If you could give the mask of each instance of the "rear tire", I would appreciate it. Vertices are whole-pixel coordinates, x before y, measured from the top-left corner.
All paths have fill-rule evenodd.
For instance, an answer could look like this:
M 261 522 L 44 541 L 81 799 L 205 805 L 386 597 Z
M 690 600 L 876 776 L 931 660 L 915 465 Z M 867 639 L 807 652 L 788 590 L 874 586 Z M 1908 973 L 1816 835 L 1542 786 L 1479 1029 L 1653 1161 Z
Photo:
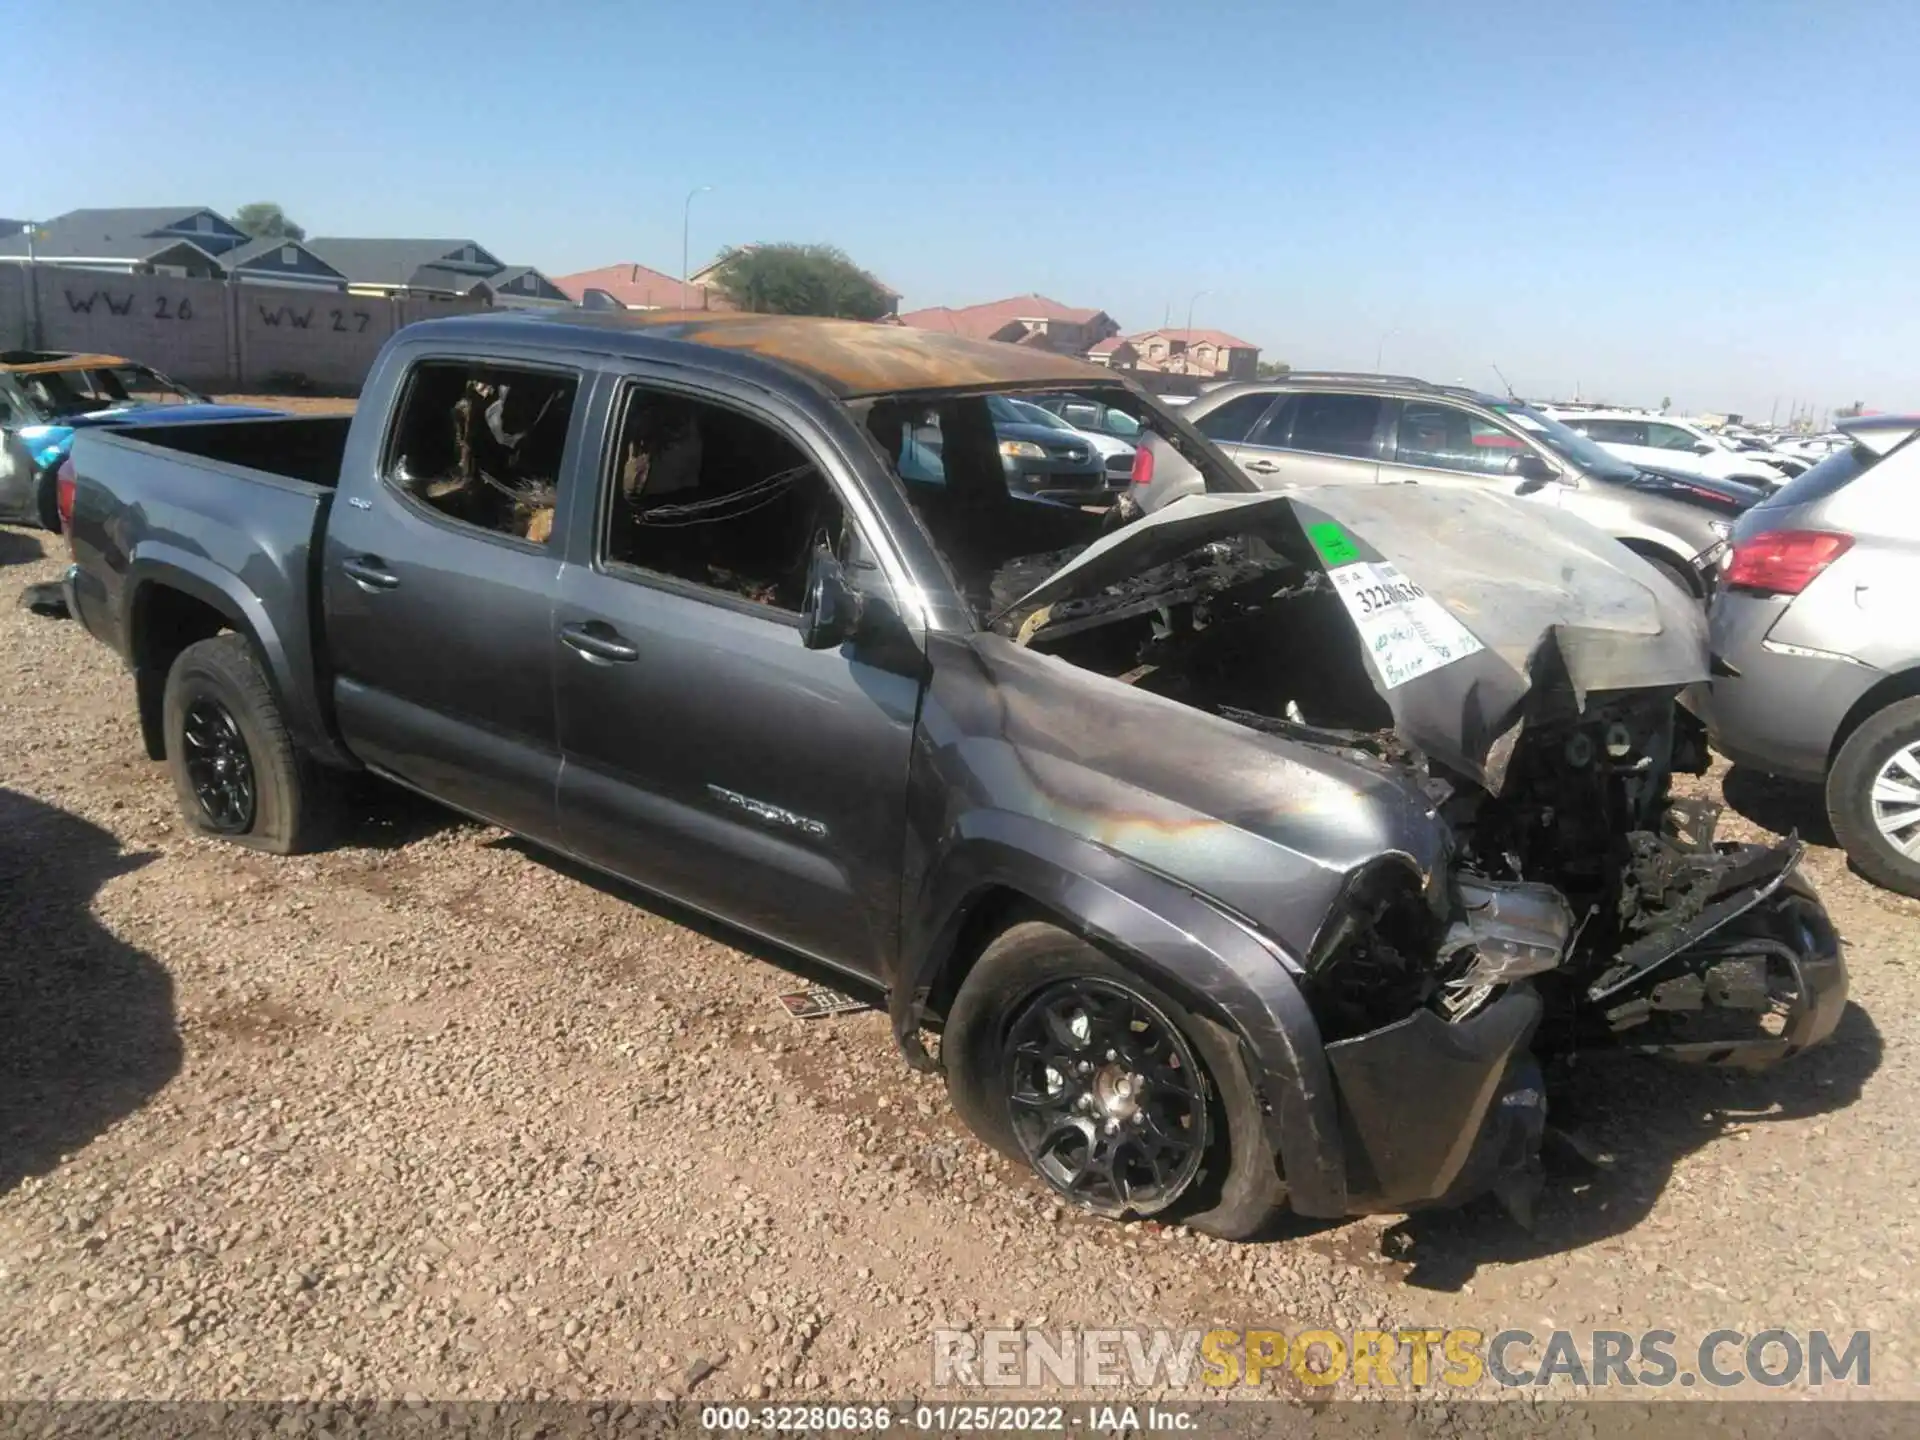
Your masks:
M 966 977 L 948 1016 L 941 1050 L 955 1112 L 979 1138 L 1029 1167 L 1063 1199 L 1110 1218 L 1153 1215 L 1234 1241 L 1255 1236 L 1284 1208 L 1286 1192 L 1264 1132 L 1263 1117 L 1236 1040 L 1226 1028 L 1195 1014 L 1121 962 L 1055 925 L 1037 921 L 1016 924 L 993 941 Z M 1174 1182 L 1162 1188 L 1125 1186 L 1095 1195 L 1062 1181 L 1061 1151 L 1035 1141 L 1048 1125 L 1035 1120 L 1033 1066 L 1007 1047 L 1014 1036 L 1036 1034 L 1034 1026 L 1082 996 L 1127 1017 L 1142 1060 L 1184 1053 L 1194 1062 L 1189 1076 L 1184 1065 L 1108 1063 L 1108 1043 L 1052 1029 L 1068 1060 L 1082 1043 L 1094 1073 L 1079 1081 L 1090 1097 L 1112 1070 L 1120 1083 L 1120 1107 L 1146 1116 L 1111 1145 L 1107 1161 L 1145 1180 L 1143 1146 L 1156 1133 L 1173 1142 L 1152 1165 L 1157 1180 L 1163 1158 Z M 1057 1109 L 1074 1120 L 1086 1114 L 1095 1137 L 1090 1145 L 1068 1138 L 1088 1158 L 1099 1142 L 1100 1111 L 1074 1111 L 1063 1098 Z M 1187 1124 L 1161 1128 L 1165 1117 L 1185 1114 Z M 1021 1096 L 1021 1119 L 1015 1120 L 1016 1092 Z M 1114 1050 L 1127 1048 L 1126 1032 Z
M 56 535 L 62 533 L 58 505 L 57 466 L 46 466 L 35 479 L 35 502 L 39 521 L 42 527 Z
M 163 729 L 168 763 L 184 820 L 194 831 L 274 854 L 296 854 L 313 848 L 322 838 L 326 793 L 315 766 L 296 749 L 286 729 L 266 677 L 246 638 L 229 632 L 191 645 L 178 655 L 168 675 L 163 698 Z
M 1920 812 L 1919 798 L 1908 806 L 1903 799 L 1904 791 L 1920 794 L 1920 700 L 1910 698 L 1887 707 L 1863 721 L 1843 745 L 1827 778 L 1826 803 L 1834 833 L 1857 870 L 1873 883 L 1901 894 L 1920 897 L 1920 854 L 1905 854 L 1895 838 L 1904 839 L 1920 853 L 1920 813 L 1910 825 L 1902 823 L 1908 811 Z

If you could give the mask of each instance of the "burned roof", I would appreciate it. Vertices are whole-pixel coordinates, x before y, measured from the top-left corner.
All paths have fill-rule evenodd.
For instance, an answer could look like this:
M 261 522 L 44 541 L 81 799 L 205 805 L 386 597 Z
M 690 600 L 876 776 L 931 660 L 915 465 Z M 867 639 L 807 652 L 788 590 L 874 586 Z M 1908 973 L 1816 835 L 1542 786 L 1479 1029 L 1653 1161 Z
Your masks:
M 104 369 L 125 366 L 133 362 L 121 357 L 97 353 L 17 350 L 0 352 L 0 373 L 29 374 L 82 370 Z
M 466 333 L 529 337 L 528 331 L 553 326 L 552 341 L 571 347 L 593 346 L 579 331 L 600 331 L 602 344 L 621 334 L 684 343 L 755 356 L 792 370 L 842 399 L 919 391 L 957 391 L 1004 386 L 1086 385 L 1113 386 L 1118 382 L 1112 371 L 1077 359 L 1030 348 L 860 321 L 724 312 L 674 312 L 565 311 L 540 314 L 494 314 L 424 322 Z

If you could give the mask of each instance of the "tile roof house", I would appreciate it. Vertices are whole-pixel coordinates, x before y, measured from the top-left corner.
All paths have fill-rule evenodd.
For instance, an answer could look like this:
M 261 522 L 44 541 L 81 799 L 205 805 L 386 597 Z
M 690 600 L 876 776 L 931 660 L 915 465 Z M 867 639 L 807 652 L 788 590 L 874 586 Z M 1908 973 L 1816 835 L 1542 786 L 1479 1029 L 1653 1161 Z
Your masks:
M 1085 355 L 1099 344 L 1118 333 L 1119 327 L 1104 311 L 1069 306 L 1035 293 L 961 308 L 930 307 L 900 315 L 901 324 L 976 339 L 991 339 L 1044 348 L 1056 354 Z
M 642 310 L 683 308 L 681 280 L 637 263 L 622 263 L 557 277 L 553 284 L 584 308 Z M 714 304 L 705 287 L 690 280 L 685 287 L 684 309 L 725 308 Z
M 373 237 L 312 237 L 305 244 L 323 262 L 346 276 L 351 293 L 412 298 L 471 298 L 517 308 L 557 308 L 571 305 L 571 298 L 533 266 L 509 266 L 472 239 L 420 239 Z
M 1126 337 L 1126 343 L 1134 353 L 1133 361 L 1123 367 L 1119 361 L 1107 360 L 1117 368 L 1220 379 L 1254 379 L 1257 373 L 1259 346 L 1219 330 L 1163 328 Z
M 224 274 L 218 258 L 250 240 L 244 232 L 209 207 L 176 206 L 115 209 L 80 209 L 38 223 L 31 238 L 21 228 L 0 236 L 0 260 L 24 261 L 30 258 L 49 263 L 123 273 L 157 273 L 217 279 Z

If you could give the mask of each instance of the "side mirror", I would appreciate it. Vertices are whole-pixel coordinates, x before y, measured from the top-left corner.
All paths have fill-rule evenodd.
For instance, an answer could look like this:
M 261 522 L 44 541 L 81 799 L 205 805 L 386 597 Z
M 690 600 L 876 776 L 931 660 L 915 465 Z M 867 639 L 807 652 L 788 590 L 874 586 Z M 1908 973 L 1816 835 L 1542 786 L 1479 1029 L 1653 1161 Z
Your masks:
M 854 637 L 860 627 L 864 606 L 863 597 L 851 588 L 840 563 L 827 546 L 819 545 L 814 549 L 809 564 L 801 627 L 803 642 L 807 649 L 818 650 L 836 648 Z
M 1516 488 L 1516 494 L 1527 495 L 1538 491 L 1559 478 L 1559 472 L 1541 456 L 1530 451 L 1514 458 L 1508 469 L 1522 482 Z
M 1691 451 L 1697 455 L 1705 456 L 1714 453 L 1716 447 L 1705 441 L 1697 441 L 1690 447 Z

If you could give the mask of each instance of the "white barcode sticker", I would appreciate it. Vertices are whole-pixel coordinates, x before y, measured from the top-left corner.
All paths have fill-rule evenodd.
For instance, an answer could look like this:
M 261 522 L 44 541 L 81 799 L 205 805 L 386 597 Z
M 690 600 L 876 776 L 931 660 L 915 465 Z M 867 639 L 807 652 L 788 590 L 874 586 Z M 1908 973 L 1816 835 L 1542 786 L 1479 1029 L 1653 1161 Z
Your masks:
M 1388 562 L 1360 562 L 1334 568 L 1327 572 L 1374 662 L 1384 688 L 1390 690 L 1441 667 L 1482 650 L 1485 646 L 1455 617 Z

